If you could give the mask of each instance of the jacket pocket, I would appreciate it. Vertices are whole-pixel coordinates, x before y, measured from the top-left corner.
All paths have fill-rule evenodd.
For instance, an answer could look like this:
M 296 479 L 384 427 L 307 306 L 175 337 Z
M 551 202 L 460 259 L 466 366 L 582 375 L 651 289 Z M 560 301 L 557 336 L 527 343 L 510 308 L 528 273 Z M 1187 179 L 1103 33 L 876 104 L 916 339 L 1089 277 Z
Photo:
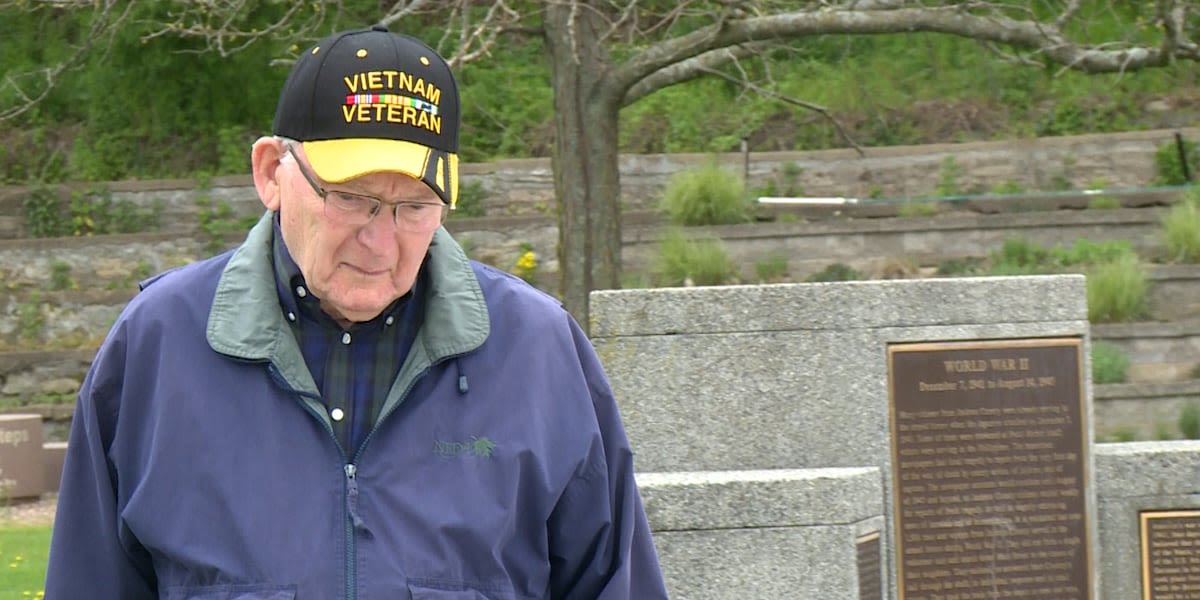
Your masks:
M 166 600 L 295 600 L 296 594 L 296 586 L 262 585 L 223 585 L 219 586 L 177 587 L 168 588 Z
M 480 592 L 472 589 L 450 589 L 429 587 L 419 584 L 409 583 L 409 591 L 413 600 L 487 600 L 489 599 Z

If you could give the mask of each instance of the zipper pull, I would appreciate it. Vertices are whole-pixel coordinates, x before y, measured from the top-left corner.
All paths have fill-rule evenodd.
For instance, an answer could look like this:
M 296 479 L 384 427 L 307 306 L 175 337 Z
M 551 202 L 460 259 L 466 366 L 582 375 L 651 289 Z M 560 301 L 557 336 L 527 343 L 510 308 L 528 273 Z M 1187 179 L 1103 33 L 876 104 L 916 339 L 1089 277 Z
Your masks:
M 350 463 L 345 465 L 344 469 L 347 480 L 347 510 L 354 528 L 366 531 L 365 525 L 358 512 L 358 485 L 356 479 L 356 465 Z

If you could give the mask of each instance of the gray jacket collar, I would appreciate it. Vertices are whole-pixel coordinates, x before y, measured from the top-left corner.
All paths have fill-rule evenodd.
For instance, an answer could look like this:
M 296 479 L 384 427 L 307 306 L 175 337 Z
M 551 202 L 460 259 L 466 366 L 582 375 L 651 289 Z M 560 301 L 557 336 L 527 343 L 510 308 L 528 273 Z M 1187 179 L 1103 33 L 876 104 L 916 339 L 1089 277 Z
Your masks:
M 317 391 L 298 346 L 280 307 L 275 284 L 271 251 L 273 214 L 268 211 L 249 232 L 244 243 L 235 250 L 219 279 L 208 320 L 206 335 L 210 346 L 216 351 L 234 358 L 251 361 L 270 361 L 285 380 L 295 389 L 316 395 Z M 463 250 L 443 228 L 435 233 L 428 257 L 429 285 L 426 294 L 425 317 L 397 382 L 408 381 L 435 362 L 471 351 L 484 343 L 490 328 L 488 312 L 478 280 Z M 394 386 L 387 403 L 392 406 L 407 386 Z

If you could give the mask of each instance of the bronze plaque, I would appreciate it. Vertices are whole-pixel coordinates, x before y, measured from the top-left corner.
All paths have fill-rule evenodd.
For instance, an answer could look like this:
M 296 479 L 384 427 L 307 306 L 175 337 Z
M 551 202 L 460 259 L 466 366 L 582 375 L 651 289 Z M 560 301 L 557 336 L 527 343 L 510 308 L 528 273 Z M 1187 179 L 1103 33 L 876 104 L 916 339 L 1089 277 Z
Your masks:
M 1143 600 L 1193 600 L 1200 597 L 1200 510 L 1179 511 L 1145 511 L 1140 513 L 1141 550 L 1143 583 L 1142 581 Z
M 856 541 L 859 600 L 882 600 L 882 566 L 881 555 L 880 532 L 876 531 L 859 537 Z
M 1047 599 L 1091 599 L 1091 564 L 1086 499 L 1087 471 L 1082 342 L 1078 337 L 890 345 L 888 349 L 897 586 L 899 600 Z
M 45 478 L 43 462 L 42 418 L 35 414 L 0 414 L 0 497 L 12 499 L 40 496 L 45 490 Z

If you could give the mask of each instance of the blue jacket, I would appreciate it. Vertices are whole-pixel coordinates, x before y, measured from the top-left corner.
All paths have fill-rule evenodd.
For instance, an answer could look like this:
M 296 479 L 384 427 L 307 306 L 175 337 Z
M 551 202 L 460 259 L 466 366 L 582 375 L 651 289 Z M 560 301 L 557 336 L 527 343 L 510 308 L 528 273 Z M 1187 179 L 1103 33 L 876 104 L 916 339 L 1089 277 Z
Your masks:
M 439 231 L 430 250 L 426 318 L 373 429 L 357 454 L 348 457 L 335 440 L 331 424 L 279 305 L 270 258 L 271 220 L 268 213 L 234 251 L 166 273 L 145 285 L 114 324 L 81 388 L 69 440 L 49 561 L 45 595 L 52 600 L 224 599 L 393 600 L 657 599 L 667 597 L 633 474 L 632 455 L 605 375 L 586 336 L 557 302 L 508 274 L 471 262 L 447 233 Z

